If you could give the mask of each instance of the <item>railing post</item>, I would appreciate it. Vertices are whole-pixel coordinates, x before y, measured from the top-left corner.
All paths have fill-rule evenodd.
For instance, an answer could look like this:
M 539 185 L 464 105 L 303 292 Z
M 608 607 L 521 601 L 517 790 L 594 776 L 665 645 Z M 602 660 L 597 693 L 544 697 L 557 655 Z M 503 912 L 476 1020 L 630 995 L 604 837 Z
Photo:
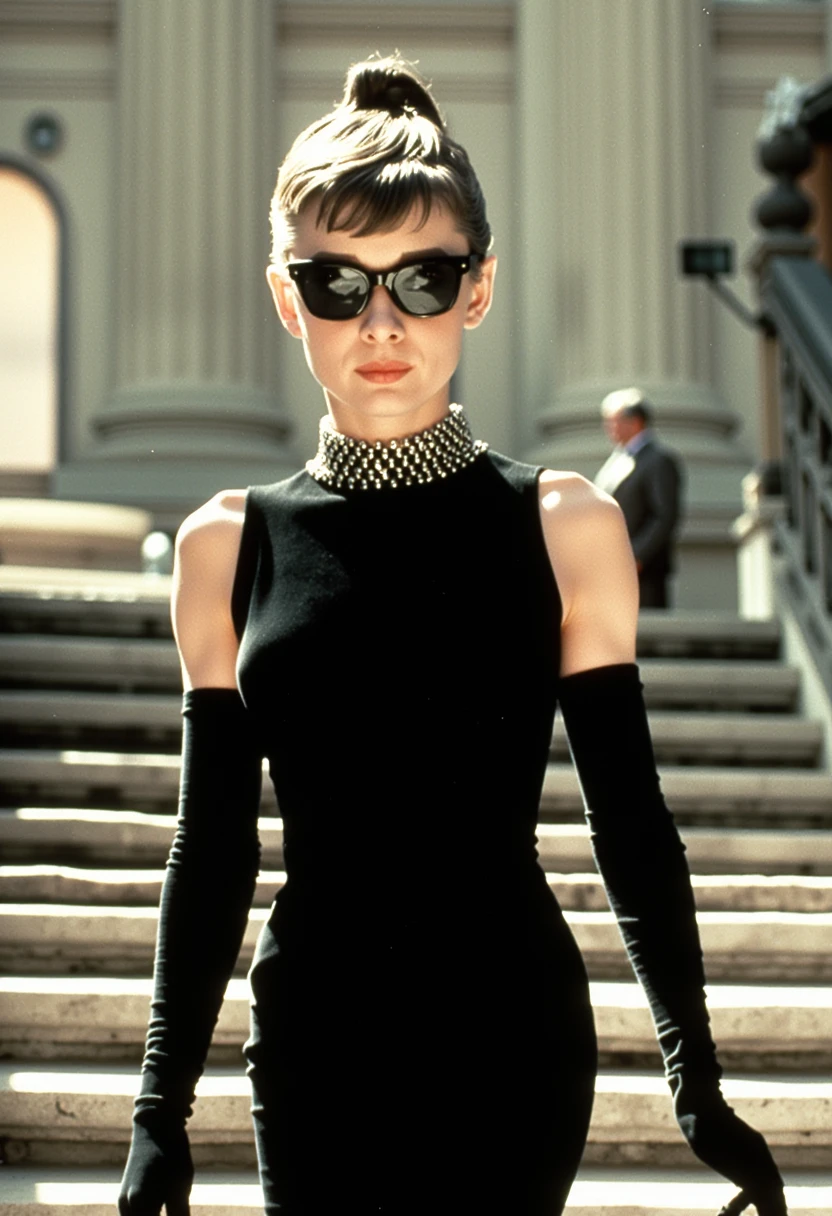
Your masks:
M 732 530 L 737 542 L 738 578 L 738 614 L 745 619 L 771 619 L 775 614 L 775 526 L 783 511 L 783 502 L 778 485 L 767 482 L 763 472 L 753 471 L 743 479 L 743 493 L 744 513 L 734 522 Z M 768 465 L 770 471 L 776 466 Z
M 765 288 L 772 260 L 777 257 L 809 257 L 814 255 L 818 243 L 804 231 L 812 219 L 813 203 L 799 183 L 799 179 L 811 166 L 814 154 L 811 138 L 798 119 L 804 90 L 789 78 L 785 78 L 769 93 L 756 147 L 758 162 L 775 180 L 767 191 L 756 200 L 752 213 L 763 234 L 748 258 L 747 268 L 755 279 L 758 297 L 764 310 Z M 780 365 L 777 336 L 771 328 L 765 327 L 760 335 L 761 401 L 761 458 L 763 467 L 781 463 L 784 457 L 782 412 L 780 406 L 782 369 Z

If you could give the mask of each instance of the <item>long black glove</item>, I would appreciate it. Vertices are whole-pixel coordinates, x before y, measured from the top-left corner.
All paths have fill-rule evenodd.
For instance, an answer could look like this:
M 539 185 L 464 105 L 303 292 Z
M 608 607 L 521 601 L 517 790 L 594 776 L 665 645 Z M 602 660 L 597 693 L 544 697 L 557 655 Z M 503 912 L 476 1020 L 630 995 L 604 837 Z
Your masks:
M 183 694 L 183 735 L 179 814 L 160 900 L 153 992 L 139 1094 L 134 1103 L 132 1140 L 118 1201 L 119 1216 L 159 1216 L 163 1203 L 169 1216 L 188 1216 L 193 1169 L 185 1125 L 192 1112 L 195 1088 L 202 1071 L 225 992 L 241 946 L 259 871 L 260 851 L 257 823 L 261 786 L 261 754 L 247 712 L 236 689 L 207 688 Z
M 580 780 L 595 859 L 636 974 L 647 994 L 679 1125 L 696 1156 L 744 1190 L 727 1209 L 733 1214 L 754 1201 L 761 1216 L 782 1216 L 786 1211 L 782 1180 L 763 1137 L 736 1116 L 721 1095 L 720 1074 L 704 996 L 705 975 L 686 851 L 661 793 L 638 668 L 633 662 L 599 667 L 562 678 L 559 699 L 571 751 Z

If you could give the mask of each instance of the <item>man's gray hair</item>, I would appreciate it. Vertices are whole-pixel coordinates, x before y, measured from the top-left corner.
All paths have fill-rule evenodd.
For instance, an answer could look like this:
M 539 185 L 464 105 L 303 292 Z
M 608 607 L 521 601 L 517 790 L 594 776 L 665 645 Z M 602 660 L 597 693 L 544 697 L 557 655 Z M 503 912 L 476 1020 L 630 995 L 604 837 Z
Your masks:
M 636 387 L 630 387 L 624 389 L 616 390 L 606 395 L 602 402 L 601 409 L 603 417 L 609 417 L 620 414 L 625 417 L 636 417 L 641 419 L 645 426 L 650 425 L 653 415 L 653 409 L 640 388 Z

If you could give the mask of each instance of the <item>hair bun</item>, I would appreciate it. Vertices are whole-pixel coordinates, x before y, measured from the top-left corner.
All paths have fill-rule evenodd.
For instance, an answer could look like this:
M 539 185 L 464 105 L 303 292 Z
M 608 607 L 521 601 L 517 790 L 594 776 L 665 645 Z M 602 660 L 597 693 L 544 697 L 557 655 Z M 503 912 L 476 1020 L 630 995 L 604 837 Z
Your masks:
M 440 128 L 444 129 L 444 122 L 426 84 L 419 76 L 411 64 L 397 56 L 370 60 L 353 65 L 347 76 L 343 104 L 352 106 L 356 109 L 378 109 L 392 111 L 410 109 L 427 118 Z

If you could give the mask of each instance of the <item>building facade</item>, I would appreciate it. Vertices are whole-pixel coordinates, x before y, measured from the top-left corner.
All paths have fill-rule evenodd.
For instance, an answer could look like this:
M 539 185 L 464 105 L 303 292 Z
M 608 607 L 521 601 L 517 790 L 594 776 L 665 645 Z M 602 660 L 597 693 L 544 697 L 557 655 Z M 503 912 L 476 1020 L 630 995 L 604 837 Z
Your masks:
M 759 337 L 678 268 L 677 242 L 686 238 L 721 237 L 735 241 L 740 272 L 732 286 L 753 310 L 753 282 L 741 267 L 757 238 L 751 205 L 771 183 L 755 161 L 755 144 L 767 94 L 784 75 L 808 84 L 830 70 L 830 3 L 679 0 L 386 0 L 0 0 L 0 213 L 0 217 L 1 318 L 0 491 L 146 506 L 165 529 L 219 488 L 277 479 L 299 467 L 314 447 L 323 402 L 297 344 L 280 330 L 262 274 L 268 258 L 268 204 L 278 164 L 298 130 L 338 100 L 350 62 L 397 49 L 431 80 L 453 133 L 469 150 L 485 189 L 499 263 L 495 304 L 484 327 L 469 334 L 453 394 L 465 403 L 477 434 L 512 456 L 592 475 L 608 455 L 598 410 L 606 391 L 639 383 L 656 406 L 658 430 L 686 461 L 688 495 L 675 600 L 680 606 L 730 608 L 736 605 L 736 558 L 731 526 L 741 509 L 741 479 L 761 454 Z M 26 387 L 26 367 L 47 365 L 38 388 Z

